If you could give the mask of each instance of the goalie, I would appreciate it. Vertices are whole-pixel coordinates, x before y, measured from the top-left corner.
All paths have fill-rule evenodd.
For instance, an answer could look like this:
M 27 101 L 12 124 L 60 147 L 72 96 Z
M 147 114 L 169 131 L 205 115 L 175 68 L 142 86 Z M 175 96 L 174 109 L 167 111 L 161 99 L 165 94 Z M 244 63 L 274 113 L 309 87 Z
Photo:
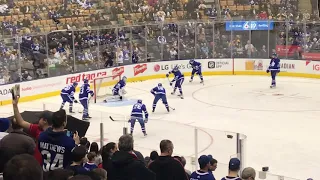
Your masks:
M 112 95 L 111 97 L 107 97 L 104 101 L 104 102 L 113 101 L 120 101 L 118 100 L 122 101 L 124 93 L 125 95 L 126 93 L 125 89 L 127 77 L 125 76 L 113 87 L 112 91 Z

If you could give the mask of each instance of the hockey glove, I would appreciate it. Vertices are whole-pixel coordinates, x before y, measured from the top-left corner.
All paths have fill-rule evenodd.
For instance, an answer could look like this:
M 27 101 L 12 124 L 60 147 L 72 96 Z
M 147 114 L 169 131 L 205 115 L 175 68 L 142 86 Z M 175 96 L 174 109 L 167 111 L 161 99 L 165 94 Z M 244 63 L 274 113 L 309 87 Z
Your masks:
M 269 73 L 270 72 L 268 68 L 266 72 Z
M 148 122 L 148 118 L 145 118 L 144 121 L 144 123 L 147 123 Z
M 166 74 L 166 77 L 169 77 L 169 74 Z
M 170 82 L 170 86 L 172 86 L 172 82 Z
M 74 103 L 78 103 L 78 102 L 75 98 Z
M 281 69 L 277 70 L 277 73 L 281 72 L 280 71 L 280 70 Z

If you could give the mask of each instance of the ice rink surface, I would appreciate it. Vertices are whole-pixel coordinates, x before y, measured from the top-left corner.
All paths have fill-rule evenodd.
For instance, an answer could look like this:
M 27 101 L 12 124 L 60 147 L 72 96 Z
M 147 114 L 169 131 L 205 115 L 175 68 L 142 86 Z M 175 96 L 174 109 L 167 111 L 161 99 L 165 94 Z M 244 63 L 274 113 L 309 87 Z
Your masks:
M 89 107 L 89 112 L 92 117 L 87 135 L 90 140 L 99 142 L 100 132 L 100 122 L 103 122 L 105 143 L 118 140 L 122 133 L 122 127 L 128 126 L 128 123 L 110 121 L 109 116 L 122 120 L 129 118 L 132 105 L 137 99 L 142 99 L 147 106 L 150 116 L 149 121 L 146 125 L 148 136 L 144 138 L 137 122 L 134 133 L 135 149 L 140 150 L 146 157 L 153 150 L 159 150 L 159 144 L 162 139 L 169 139 L 174 142 L 174 154 L 186 156 L 190 168 L 190 157 L 194 155 L 194 131 L 195 127 L 200 127 L 198 134 L 198 148 L 199 154 L 211 154 L 220 162 L 216 174 L 216 180 L 227 174 L 227 167 L 228 159 L 235 156 L 236 150 L 236 140 L 226 138 L 227 134 L 236 135 L 230 132 L 238 132 L 247 135 L 245 152 L 246 166 L 250 166 L 260 170 L 264 166 L 269 166 L 271 173 L 302 179 L 312 178 L 320 179 L 318 171 L 320 167 L 320 143 L 318 138 L 320 123 L 320 81 L 315 79 L 281 77 L 277 78 L 277 89 L 269 89 L 271 77 L 263 76 L 215 76 L 205 77 L 205 85 L 199 84 L 199 79 L 196 75 L 194 82 L 188 83 L 190 77 L 186 77 L 183 87 L 185 100 L 169 94 L 172 90 L 167 79 L 152 80 L 127 84 L 126 91 L 128 92 L 126 101 L 119 103 L 103 104 L 101 98 L 97 104 L 91 103 Z M 166 113 L 164 105 L 159 102 L 155 113 L 151 113 L 153 97 L 149 90 L 161 82 L 166 88 L 169 105 L 177 110 Z M 61 100 L 59 96 L 31 102 L 19 104 L 20 110 L 40 110 L 44 107 L 49 110 L 58 110 Z M 2 106 L 0 112 L 1 116 L 12 115 L 12 108 L 8 106 Z M 75 111 L 81 109 L 80 104 L 75 104 Z M 81 113 L 76 113 L 75 117 L 81 117 Z M 67 110 L 68 104 L 64 106 Z

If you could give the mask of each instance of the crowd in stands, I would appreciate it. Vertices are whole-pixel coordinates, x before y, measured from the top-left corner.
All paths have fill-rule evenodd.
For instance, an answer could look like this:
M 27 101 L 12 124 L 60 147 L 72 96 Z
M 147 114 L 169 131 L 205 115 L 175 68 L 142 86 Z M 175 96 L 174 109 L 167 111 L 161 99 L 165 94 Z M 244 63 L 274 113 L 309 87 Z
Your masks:
M 160 149 L 160 154 L 156 151 L 152 151 L 149 156 L 145 157 L 138 151 L 134 147 L 134 138 L 130 135 L 122 135 L 117 143 L 113 142 L 108 143 L 99 149 L 97 142 L 90 143 L 85 137 L 79 137 L 76 131 L 71 136 L 65 129 L 67 124 L 65 111 L 61 110 L 51 113 L 45 111 L 40 115 L 38 124 L 30 124 L 21 117 L 18 107 L 19 98 L 13 101 L 14 116 L 10 119 L 4 118 L 0 118 L 0 129 L 1 133 L 0 146 L 0 173 L 3 173 L 0 179 L 7 180 L 83 180 L 137 180 L 135 179 L 148 180 L 162 179 L 171 180 L 190 180 L 199 179 L 199 175 L 207 180 L 213 180 L 218 177 L 213 176 L 219 162 L 210 155 L 202 155 L 198 158 L 199 170 L 191 172 L 185 169 L 186 159 L 180 156 L 173 156 L 174 152 L 174 143 L 166 139 L 161 141 L 159 145 Z M 229 173 L 221 179 L 250 180 L 255 180 L 255 170 L 249 167 L 244 168 L 239 178 L 241 166 L 240 160 L 236 158 L 231 158 L 229 164 Z
M 198 0 L 194 1 L 188 0 L 116 0 L 107 1 L 101 0 L 44 0 L 16 1 L 9 0 L 1 3 L 0 12 L 1 27 L 0 56 L 0 84 L 4 84 L 62 75 L 77 72 L 93 70 L 134 63 L 162 60 L 172 60 L 198 58 L 227 58 L 231 57 L 268 58 L 277 45 L 298 45 L 300 53 L 295 58 L 303 58 L 300 52 L 320 52 L 319 24 L 312 22 L 319 20 L 319 10 L 313 6 L 310 12 L 299 8 L 299 0 L 219 0 L 212 1 Z M 234 32 L 226 31 L 224 21 L 231 20 L 274 20 L 274 31 L 250 31 Z M 318 4 L 312 0 L 313 5 Z

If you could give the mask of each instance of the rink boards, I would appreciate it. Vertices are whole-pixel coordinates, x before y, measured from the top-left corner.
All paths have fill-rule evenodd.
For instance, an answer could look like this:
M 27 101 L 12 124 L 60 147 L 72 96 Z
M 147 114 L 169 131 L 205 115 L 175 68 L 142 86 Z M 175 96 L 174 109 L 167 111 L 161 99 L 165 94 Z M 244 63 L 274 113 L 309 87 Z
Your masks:
M 62 88 L 66 85 L 74 82 L 78 82 L 80 86 L 84 79 L 89 79 L 91 83 L 93 79 L 98 78 L 109 77 L 111 82 L 114 76 L 125 76 L 128 78 L 128 82 L 141 81 L 159 78 L 164 78 L 166 73 L 176 65 L 180 66 L 180 70 L 187 76 L 190 76 L 192 70 L 191 65 L 188 64 L 190 60 L 178 60 L 174 61 L 167 61 L 144 63 L 123 66 L 79 73 L 30 81 L 20 83 L 21 91 L 21 97 L 20 101 L 24 102 L 49 97 L 59 95 Z M 270 59 L 239 59 L 198 59 L 197 61 L 201 62 L 203 75 L 268 75 L 266 71 L 269 65 Z M 306 77 L 307 78 L 320 78 L 320 62 L 316 61 L 296 60 L 281 60 L 281 71 L 280 76 Z M 13 84 L 0 86 L 0 105 L 6 105 L 11 103 L 11 97 L 10 90 Z M 107 81 L 102 86 L 110 85 Z

